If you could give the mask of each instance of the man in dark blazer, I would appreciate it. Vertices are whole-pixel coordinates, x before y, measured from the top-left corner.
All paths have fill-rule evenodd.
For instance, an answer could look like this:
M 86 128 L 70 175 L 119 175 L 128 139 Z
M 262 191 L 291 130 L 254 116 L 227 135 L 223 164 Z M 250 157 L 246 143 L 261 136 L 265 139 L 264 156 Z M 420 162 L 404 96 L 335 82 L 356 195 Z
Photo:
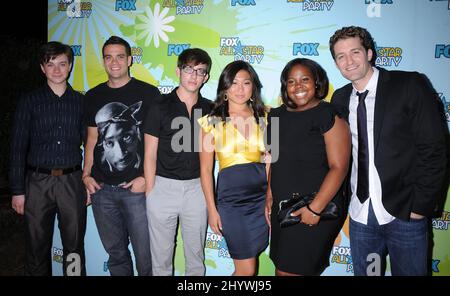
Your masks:
M 428 233 L 428 220 L 437 205 L 444 181 L 446 164 L 445 131 L 437 99 L 430 84 L 425 76 L 416 72 L 390 71 L 374 67 L 376 52 L 373 39 L 366 29 L 352 26 L 339 29 L 330 39 L 330 50 L 333 58 L 342 75 L 352 83 L 335 91 L 331 102 L 338 107 L 348 110 L 348 116 L 352 137 L 352 161 L 349 179 L 350 210 L 350 244 L 355 275 L 384 275 L 386 256 L 389 253 L 392 275 L 427 275 Z

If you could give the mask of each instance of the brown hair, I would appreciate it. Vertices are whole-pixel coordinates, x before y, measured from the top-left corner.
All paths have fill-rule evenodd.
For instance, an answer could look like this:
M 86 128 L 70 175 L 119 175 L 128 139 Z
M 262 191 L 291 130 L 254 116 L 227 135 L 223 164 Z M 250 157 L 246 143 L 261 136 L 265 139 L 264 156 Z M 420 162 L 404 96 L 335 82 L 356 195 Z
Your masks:
M 331 55 L 335 61 L 335 57 L 334 46 L 339 40 L 349 38 L 358 37 L 361 41 L 362 45 L 365 49 L 367 53 L 370 48 L 373 54 L 370 62 L 373 67 L 375 65 L 376 57 L 376 53 L 375 44 L 373 39 L 370 33 L 364 28 L 356 26 L 350 26 L 348 27 L 344 27 L 336 31 L 333 36 L 330 37 L 329 44 Z

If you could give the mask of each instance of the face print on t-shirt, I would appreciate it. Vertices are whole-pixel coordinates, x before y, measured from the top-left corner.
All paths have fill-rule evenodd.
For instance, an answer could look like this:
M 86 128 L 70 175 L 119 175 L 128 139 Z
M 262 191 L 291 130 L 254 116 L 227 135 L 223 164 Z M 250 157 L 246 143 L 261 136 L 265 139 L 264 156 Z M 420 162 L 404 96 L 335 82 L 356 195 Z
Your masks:
M 139 168 L 141 161 L 141 157 L 139 156 L 138 149 L 142 140 L 140 134 L 140 126 L 142 122 L 136 119 L 135 115 L 140 109 L 142 105 L 142 100 L 130 106 L 117 102 L 108 103 L 99 110 L 95 117 L 95 121 L 98 128 L 99 138 L 97 145 L 103 148 L 101 160 L 103 166 L 109 169 L 110 172 L 121 172 L 131 168 Z

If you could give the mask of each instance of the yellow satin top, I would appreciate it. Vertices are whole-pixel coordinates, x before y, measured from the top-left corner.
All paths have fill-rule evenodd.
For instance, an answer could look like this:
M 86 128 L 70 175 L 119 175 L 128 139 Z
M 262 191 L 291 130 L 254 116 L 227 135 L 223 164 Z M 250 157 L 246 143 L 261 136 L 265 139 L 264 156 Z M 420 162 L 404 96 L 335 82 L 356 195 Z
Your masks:
M 206 138 L 206 150 L 215 151 L 216 158 L 219 162 L 219 170 L 235 165 L 256 162 L 262 162 L 263 154 L 265 150 L 264 139 L 264 131 L 256 122 L 254 117 L 247 119 L 252 121 L 249 125 L 249 139 L 245 138 L 238 130 L 233 123 L 225 123 L 218 118 L 210 117 L 207 115 L 198 119 L 198 122 L 206 134 L 210 135 L 210 139 Z M 265 122 L 264 127 L 268 123 L 265 117 Z

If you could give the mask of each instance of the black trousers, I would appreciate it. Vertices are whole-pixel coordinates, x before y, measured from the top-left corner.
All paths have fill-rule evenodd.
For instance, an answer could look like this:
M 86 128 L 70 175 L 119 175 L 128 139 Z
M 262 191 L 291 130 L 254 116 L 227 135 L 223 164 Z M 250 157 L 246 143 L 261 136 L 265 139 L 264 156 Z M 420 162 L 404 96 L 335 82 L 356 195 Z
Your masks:
M 55 216 L 57 215 L 63 250 L 62 262 L 64 275 L 85 275 L 84 239 L 86 227 L 86 191 L 81 179 L 81 170 L 69 174 L 60 176 L 55 176 L 34 172 L 29 172 L 27 178 L 25 202 L 26 249 L 25 275 L 47 276 L 52 274 L 51 264 L 52 256 L 52 245 Z

